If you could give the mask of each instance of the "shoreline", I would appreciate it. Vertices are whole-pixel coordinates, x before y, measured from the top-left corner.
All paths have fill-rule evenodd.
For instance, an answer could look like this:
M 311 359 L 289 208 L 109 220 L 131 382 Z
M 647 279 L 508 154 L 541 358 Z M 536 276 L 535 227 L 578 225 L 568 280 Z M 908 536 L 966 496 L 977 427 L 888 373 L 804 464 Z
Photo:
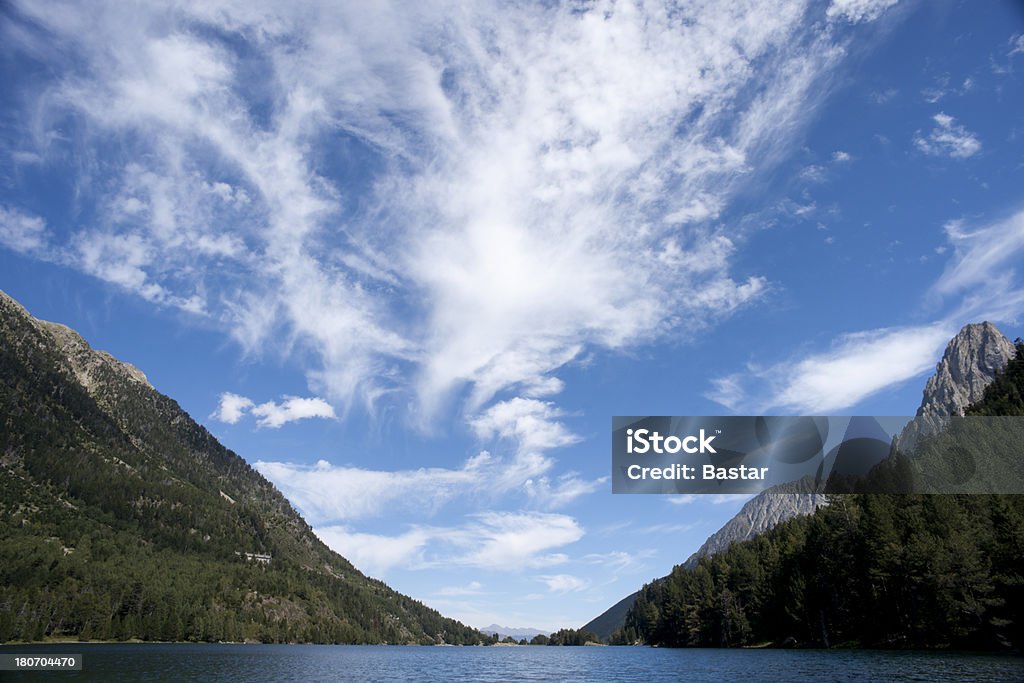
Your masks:
M 862 647 L 841 647 L 823 648 L 781 647 L 763 643 L 733 648 L 678 648 L 644 645 L 622 645 L 616 646 L 600 643 L 589 643 L 577 646 L 524 645 L 517 643 L 496 643 L 489 645 L 420 644 L 380 643 L 314 643 L 306 642 L 264 643 L 257 641 L 161 641 L 132 639 L 128 640 L 96 640 L 54 639 L 45 641 L 13 641 L 0 644 L 0 648 L 35 647 L 78 645 L 88 646 L 97 645 L 154 645 L 249 646 L 257 645 L 292 646 L 368 647 L 409 648 L 421 647 L 464 648 L 478 648 L 483 649 L 491 647 L 535 649 L 554 648 L 587 648 L 602 647 L 610 650 L 627 649 L 645 649 L 655 650 L 743 652 L 757 651 L 832 652 L 838 653 L 859 652 L 935 654 L 981 655 L 1019 657 L 1022 653 L 1018 650 L 964 650 L 949 648 L 908 648 Z

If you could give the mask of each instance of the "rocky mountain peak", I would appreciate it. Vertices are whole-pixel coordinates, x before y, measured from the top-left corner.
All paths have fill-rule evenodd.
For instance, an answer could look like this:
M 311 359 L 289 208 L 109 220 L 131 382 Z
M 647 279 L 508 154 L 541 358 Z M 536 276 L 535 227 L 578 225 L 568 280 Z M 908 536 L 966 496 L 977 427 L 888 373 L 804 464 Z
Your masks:
M 963 415 L 965 408 L 981 399 L 985 389 L 1016 354 L 1014 344 L 990 322 L 967 324 L 949 343 L 934 375 L 927 381 L 921 406 L 917 414 L 931 419 L 913 421 L 899 437 L 900 445 L 910 448 L 923 430 L 930 432 L 943 422 L 942 418 L 951 415 Z M 705 542 L 683 565 L 688 568 L 696 566 L 700 559 L 726 550 L 734 542 L 750 539 L 795 516 L 810 514 L 828 502 L 826 496 L 801 489 L 801 481 L 789 485 L 774 487 L 760 493 L 745 504 L 737 515 L 709 537 Z M 584 627 L 606 638 L 624 623 L 626 615 L 640 592 L 628 596 Z
M 985 388 L 1015 355 L 1015 348 L 1012 342 L 991 323 L 985 322 L 967 325 L 950 341 L 933 375 L 926 384 L 921 405 L 917 412 L 917 416 L 936 416 L 963 415 L 965 408 L 981 399 Z
M 153 389 L 145 374 L 134 365 L 117 359 L 109 353 L 92 349 L 86 341 L 75 331 L 63 324 L 41 320 L 37 321 L 39 327 L 47 332 L 56 342 L 79 382 L 91 395 L 100 379 L 98 369 L 103 368 L 109 369 L 125 378 Z
M 75 331 L 63 324 L 36 319 L 19 303 L 0 289 L 0 314 L 17 318 L 42 331 L 54 340 L 63 360 L 79 382 L 90 394 L 94 394 L 97 387 L 101 380 L 101 369 L 112 371 L 118 376 L 143 385 L 149 388 L 153 388 L 143 372 L 129 363 L 117 359 L 109 353 L 92 349 L 82 336 Z

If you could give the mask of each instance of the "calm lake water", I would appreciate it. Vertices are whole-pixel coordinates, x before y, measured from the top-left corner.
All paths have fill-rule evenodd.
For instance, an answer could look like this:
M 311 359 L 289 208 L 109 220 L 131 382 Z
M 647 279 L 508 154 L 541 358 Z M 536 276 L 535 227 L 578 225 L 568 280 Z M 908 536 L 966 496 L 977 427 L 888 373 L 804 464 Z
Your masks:
M 1 680 L 150 681 L 461 681 L 633 681 L 647 683 L 666 681 L 915 681 L 1024 681 L 1024 659 L 1018 657 L 920 652 L 752 650 L 678 650 L 620 647 L 443 647 L 267 645 L 95 644 L 0 646 L 0 653 L 82 653 L 84 667 L 81 672 L 16 673 L 0 672 Z

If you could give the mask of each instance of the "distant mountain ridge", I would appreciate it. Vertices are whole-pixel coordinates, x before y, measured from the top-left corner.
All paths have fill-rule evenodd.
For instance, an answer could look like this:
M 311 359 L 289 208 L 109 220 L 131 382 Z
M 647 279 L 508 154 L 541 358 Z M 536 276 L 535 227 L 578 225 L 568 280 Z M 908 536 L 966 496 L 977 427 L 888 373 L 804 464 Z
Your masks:
M 965 325 L 949 342 L 933 374 L 926 383 L 917 416 L 962 415 L 966 407 L 980 400 L 986 388 L 1015 355 L 1015 345 L 991 323 L 985 322 Z M 693 568 L 701 558 L 724 551 L 734 542 L 750 539 L 796 516 L 810 514 L 827 502 L 824 496 L 807 492 L 781 492 L 775 487 L 759 494 L 746 503 L 736 515 L 705 541 L 700 548 L 682 564 L 687 568 Z M 606 639 L 624 624 L 625 617 L 639 595 L 639 591 L 627 596 L 583 627 Z M 905 433 L 899 438 L 910 440 L 915 437 Z
M 500 639 L 510 636 L 517 639 L 525 638 L 530 639 L 537 635 L 550 635 L 549 631 L 526 627 L 518 628 L 506 627 L 495 624 L 491 624 L 478 630 L 483 633 L 489 635 L 496 633 Z
M 64 325 L 37 320 L 9 296 L 0 291 L 0 513 L 0 642 L 74 636 L 103 639 L 380 643 L 476 644 L 481 634 L 364 575 L 321 542 L 282 494 L 239 456 L 224 447 L 172 400 L 154 389 L 140 370 L 90 346 L 80 335 Z

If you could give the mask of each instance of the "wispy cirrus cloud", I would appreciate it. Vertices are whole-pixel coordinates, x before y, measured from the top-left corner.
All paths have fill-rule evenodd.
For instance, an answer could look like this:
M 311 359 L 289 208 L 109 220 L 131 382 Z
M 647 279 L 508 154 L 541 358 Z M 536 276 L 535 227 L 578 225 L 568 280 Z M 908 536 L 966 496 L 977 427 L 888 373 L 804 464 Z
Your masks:
M 936 252 L 950 255 L 943 273 L 923 296 L 931 307 L 945 306 L 948 310 L 939 320 L 919 325 L 861 331 L 840 336 L 833 341 L 830 349 L 764 366 L 749 365 L 746 370 L 714 379 L 706 397 L 736 411 L 764 412 L 775 408 L 817 414 L 846 409 L 881 391 L 932 370 L 948 340 L 965 323 L 986 320 L 1015 322 L 1024 314 L 1024 285 L 1017 268 L 1024 250 L 1024 211 L 1019 211 L 1004 219 L 972 230 L 963 219 L 949 220 L 943 227 L 950 249 L 943 247 Z M 672 502 L 688 502 L 683 496 Z
M 343 525 L 315 527 L 316 534 L 333 549 L 373 574 L 382 575 L 392 567 L 400 565 L 408 569 L 421 569 L 443 567 L 463 567 L 514 572 L 524 569 L 554 566 L 568 562 L 568 556 L 555 550 L 574 543 L 583 537 L 585 530 L 570 516 L 548 513 L 487 512 L 471 515 L 466 523 L 451 527 L 415 526 L 400 534 L 391 536 L 356 532 Z
M 335 466 L 323 460 L 312 466 L 284 462 L 258 461 L 254 466 L 262 474 L 276 484 L 314 526 L 371 518 L 396 510 L 416 510 L 428 515 L 438 510 L 458 495 L 474 494 L 482 490 L 505 493 L 505 489 L 492 489 L 485 476 L 494 466 L 494 460 L 489 453 L 483 452 L 464 463 L 461 468 L 428 468 L 388 471 L 345 466 Z
M 462 596 L 481 595 L 483 586 L 479 581 L 471 581 L 467 584 L 458 586 L 447 586 L 442 588 L 437 591 L 437 595 L 444 596 Z
M 509 494 L 519 494 L 531 508 L 558 509 L 596 490 L 607 481 L 606 477 L 588 481 L 574 472 L 552 475 L 556 463 L 548 451 L 577 443 L 580 439 L 560 420 L 566 415 L 552 403 L 533 399 L 516 398 L 496 403 L 469 421 L 470 426 L 482 443 L 494 446 L 495 453 L 484 449 L 457 468 L 434 467 L 411 470 L 371 470 L 357 467 L 337 466 L 323 460 L 312 466 L 276 461 L 257 461 L 256 468 L 279 487 L 315 525 L 373 517 L 399 508 L 435 513 L 452 501 L 468 497 L 492 499 Z M 244 403 L 247 399 L 224 393 L 219 412 L 222 416 L 234 418 L 239 410 L 250 409 L 258 415 L 263 407 Z
M 975 228 L 969 227 L 963 219 L 946 222 L 944 229 L 950 248 L 950 256 L 943 274 L 934 284 L 929 292 L 929 298 L 939 303 L 951 300 L 958 301 L 954 317 L 962 319 L 1018 322 L 1024 314 L 1024 282 L 1019 267 L 1024 249 L 1024 209 L 1001 220 Z
M 972 230 L 960 219 L 950 221 L 945 224 L 944 230 L 953 253 L 942 276 L 935 283 L 932 291 L 941 296 L 951 296 L 982 287 L 991 290 L 991 285 L 1007 281 L 1022 286 L 1017 279 L 1017 267 L 1021 262 L 1021 253 L 1024 249 L 1024 211 L 1020 211 L 1001 221 Z
M 549 475 L 555 464 L 551 458 L 514 455 L 504 459 L 483 451 L 457 468 L 434 467 L 411 470 L 372 470 L 360 467 L 336 466 L 322 460 L 313 467 L 285 462 L 257 461 L 255 468 L 278 486 L 312 524 L 320 524 L 373 518 L 397 510 L 415 511 L 431 516 L 453 501 L 469 498 L 492 500 L 511 494 L 520 494 L 521 502 L 533 508 L 554 509 L 564 507 L 578 498 L 596 491 L 608 479 L 586 480 L 571 472 L 554 477 Z
M 545 584 L 550 593 L 564 593 L 580 591 L 586 589 L 589 585 L 589 581 L 573 575 L 565 574 L 557 574 L 555 575 L 542 575 L 537 577 L 539 581 Z
M 836 339 L 829 350 L 782 362 L 763 368 L 750 367 L 746 372 L 738 373 L 714 380 L 707 397 L 735 411 L 762 413 L 775 409 L 793 411 L 798 414 L 828 414 L 854 405 L 882 390 L 921 374 L 933 367 L 936 359 L 950 337 L 956 330 L 944 322 L 930 325 L 891 329 L 879 329 L 848 334 Z
M 826 19 L 819 6 L 799 1 L 760 3 L 733 1 L 695 8 L 601 2 L 586 8 L 535 5 L 376 4 L 372 9 L 333 3 L 188 3 L 164 6 L 98 2 L 87 7 L 19 2 L 5 27 L 12 44 L 42 62 L 72 54 L 79 64 L 52 81 L 18 85 L 31 104 L 24 123 L 44 165 L 57 157 L 56 121 L 72 118 L 78 149 L 89 149 L 95 163 L 118 171 L 81 195 L 93 210 L 52 242 L 77 254 L 76 267 L 152 301 L 210 316 L 251 352 L 311 350 L 310 385 L 344 410 L 356 402 L 369 406 L 397 392 L 414 396 L 425 422 L 460 388 L 469 386 L 468 413 L 474 413 L 499 392 L 516 387 L 524 398 L 550 395 L 560 387 L 551 374 L 588 348 L 621 349 L 677 333 L 682 318 L 692 327 L 710 324 L 763 295 L 766 281 L 751 273 L 731 274 L 731 253 L 741 236 L 714 222 L 739 187 L 787 153 L 787 142 L 811 115 L 845 49 L 839 37 L 815 29 Z M 878 17 L 882 3 L 846 3 L 828 14 L 859 21 Z M 106 140 L 117 140 L 119 155 L 107 154 Z
M 854 23 L 867 22 L 876 20 L 889 9 L 897 4 L 900 0 L 833 0 L 827 10 L 827 15 L 833 19 L 842 19 Z
M 470 425 L 477 435 L 483 439 L 497 437 L 514 440 L 521 450 L 540 452 L 554 448 L 570 445 L 579 441 L 579 437 L 566 428 L 558 419 L 564 416 L 564 412 L 552 403 L 533 399 L 517 398 L 496 403 L 471 420 Z
M 414 528 L 403 533 L 391 536 L 358 532 L 344 526 L 329 526 L 314 529 L 317 536 L 329 547 L 345 557 L 362 570 L 373 576 L 382 577 L 390 569 L 397 566 L 414 567 L 421 563 L 424 550 L 433 537 L 430 530 Z
M 643 549 L 635 552 L 613 551 L 605 553 L 591 553 L 582 557 L 581 561 L 585 564 L 600 566 L 616 577 L 623 574 L 640 572 L 646 568 L 645 561 L 657 555 L 658 551 L 654 549 Z
M 524 484 L 525 490 L 531 501 L 545 509 L 555 509 L 563 507 L 578 498 L 600 490 L 610 478 L 606 476 L 593 480 L 582 479 L 576 472 L 566 472 L 553 479 L 545 476 L 527 480 Z
M 1010 48 L 1007 56 L 1011 58 L 1020 54 L 1024 54 L 1024 34 L 1016 34 L 1010 38 L 1009 43 Z

